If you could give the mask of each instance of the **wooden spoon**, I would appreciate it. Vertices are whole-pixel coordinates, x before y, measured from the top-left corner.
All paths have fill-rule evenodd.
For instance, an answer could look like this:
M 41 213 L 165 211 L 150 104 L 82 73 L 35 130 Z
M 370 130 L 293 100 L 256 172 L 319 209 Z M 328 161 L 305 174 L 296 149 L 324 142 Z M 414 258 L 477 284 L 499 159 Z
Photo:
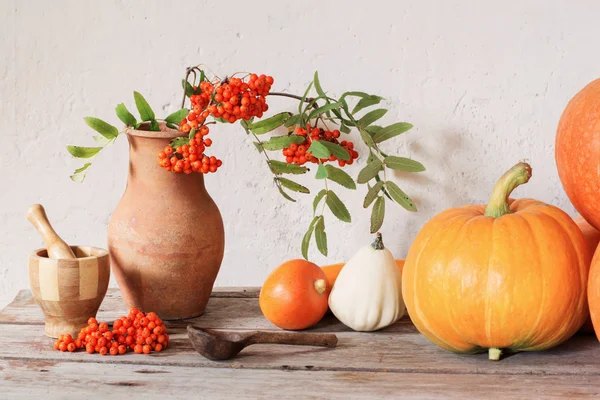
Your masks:
M 285 332 L 264 332 L 260 331 L 244 332 L 218 331 L 210 329 L 198 328 L 188 325 L 187 328 L 189 338 L 193 346 L 198 353 L 207 358 L 213 360 L 226 360 L 233 357 L 246 347 L 253 344 L 274 344 L 297 345 L 319 346 L 328 347 L 336 347 L 338 339 L 334 334 L 293 333 Z
M 45 243 L 49 259 L 61 259 L 76 258 L 74 253 L 67 243 L 62 240 L 54 230 L 50 224 L 44 209 L 40 204 L 34 204 L 27 210 L 27 218 L 34 226 L 37 229 Z

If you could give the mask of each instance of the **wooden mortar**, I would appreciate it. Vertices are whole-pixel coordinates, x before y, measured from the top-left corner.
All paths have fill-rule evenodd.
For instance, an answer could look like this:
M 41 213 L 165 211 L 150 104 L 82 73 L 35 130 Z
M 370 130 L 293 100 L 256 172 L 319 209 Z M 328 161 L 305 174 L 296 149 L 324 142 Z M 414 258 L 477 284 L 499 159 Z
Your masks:
M 38 249 L 29 255 L 29 276 L 31 289 L 34 298 L 41 308 L 45 317 L 45 335 L 56 339 L 59 335 L 68 333 L 76 337 L 82 327 L 86 326 L 88 318 L 95 316 L 107 291 L 110 275 L 109 252 L 104 249 L 88 246 L 71 246 L 76 258 L 64 259 L 50 259 L 46 249 Z

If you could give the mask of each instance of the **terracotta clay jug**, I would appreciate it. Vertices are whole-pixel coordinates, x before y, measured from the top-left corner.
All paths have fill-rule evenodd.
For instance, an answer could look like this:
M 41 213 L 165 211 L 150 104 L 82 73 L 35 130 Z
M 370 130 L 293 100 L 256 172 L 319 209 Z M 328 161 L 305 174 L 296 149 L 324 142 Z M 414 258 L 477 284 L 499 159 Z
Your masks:
M 224 246 L 224 229 L 220 212 L 205 188 L 203 175 L 199 173 L 186 174 L 169 172 L 159 167 L 157 154 L 167 146 L 173 138 L 182 134 L 161 124 L 161 132 L 152 132 L 143 129 L 126 131 L 130 146 L 129 172 L 126 190 L 112 215 L 108 229 L 108 242 L 111 266 L 126 304 L 129 308 L 136 307 L 145 312 L 154 311 L 164 320 L 181 319 L 199 316 L 204 311 L 223 258 Z

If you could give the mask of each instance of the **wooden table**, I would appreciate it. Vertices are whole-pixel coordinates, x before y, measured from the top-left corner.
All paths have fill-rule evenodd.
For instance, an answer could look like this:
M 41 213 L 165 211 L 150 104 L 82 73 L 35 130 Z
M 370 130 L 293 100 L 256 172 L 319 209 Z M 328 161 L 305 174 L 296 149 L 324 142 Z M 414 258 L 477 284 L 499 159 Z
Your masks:
M 204 398 L 208 399 L 355 398 L 458 398 L 462 399 L 523 398 L 544 398 L 569 399 L 600 396 L 600 346 L 594 336 L 577 336 L 555 350 L 539 353 L 520 353 L 498 362 L 487 361 L 487 355 L 463 356 L 443 351 L 419 334 L 407 317 L 387 329 L 373 333 L 356 333 L 345 327 L 332 316 L 328 316 L 309 332 L 335 332 L 340 340 L 336 349 L 304 347 L 255 345 L 248 348 L 231 361 L 217 362 L 207 360 L 193 351 L 184 329 L 190 321 L 169 323 L 168 328 L 172 338 L 171 346 L 164 352 L 147 355 L 128 354 L 120 356 L 90 355 L 84 352 L 62 353 L 51 348 L 53 341 L 43 335 L 43 318 L 29 291 L 23 290 L 0 314 L 0 398 L 122 398 L 126 396 L 150 398 Z M 221 288 L 214 291 L 205 314 L 191 322 L 201 327 L 234 330 L 276 330 L 260 313 L 256 288 Z M 127 313 L 118 291 L 110 289 L 97 316 L 100 321 L 110 321 Z

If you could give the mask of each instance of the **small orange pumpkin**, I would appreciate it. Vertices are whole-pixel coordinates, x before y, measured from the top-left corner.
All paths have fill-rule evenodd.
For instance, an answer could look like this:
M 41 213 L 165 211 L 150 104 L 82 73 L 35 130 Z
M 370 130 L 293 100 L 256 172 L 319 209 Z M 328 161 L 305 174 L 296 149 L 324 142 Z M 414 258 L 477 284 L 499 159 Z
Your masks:
M 261 289 L 259 297 L 259 305 L 265 317 L 273 324 L 283 329 L 290 330 L 298 330 L 307 328 L 319 322 L 325 314 L 328 308 L 328 299 L 330 288 L 327 282 L 327 276 L 320 267 L 313 263 L 302 259 L 295 259 L 283 263 L 268 276 Z
M 577 216 L 574 220 L 582 232 L 590 250 L 592 254 L 595 252 L 600 242 L 600 231 L 597 230 L 586 221 L 582 216 Z M 580 332 L 588 334 L 594 334 L 594 328 L 591 319 L 589 317 L 581 328 Z
M 582 233 L 570 217 L 558 208 L 533 199 L 508 200 L 510 193 L 518 186 L 528 181 L 531 176 L 531 167 L 525 163 L 519 163 L 502 176 L 494 188 L 490 201 L 487 205 L 474 205 L 446 210 L 436 216 L 424 225 L 410 248 L 403 272 L 403 297 L 413 323 L 426 337 L 443 348 L 459 353 L 477 353 L 489 350 L 489 359 L 498 360 L 504 348 L 511 351 L 531 351 L 548 349 L 565 341 L 581 327 L 588 315 L 586 292 L 588 267 L 591 255 Z

